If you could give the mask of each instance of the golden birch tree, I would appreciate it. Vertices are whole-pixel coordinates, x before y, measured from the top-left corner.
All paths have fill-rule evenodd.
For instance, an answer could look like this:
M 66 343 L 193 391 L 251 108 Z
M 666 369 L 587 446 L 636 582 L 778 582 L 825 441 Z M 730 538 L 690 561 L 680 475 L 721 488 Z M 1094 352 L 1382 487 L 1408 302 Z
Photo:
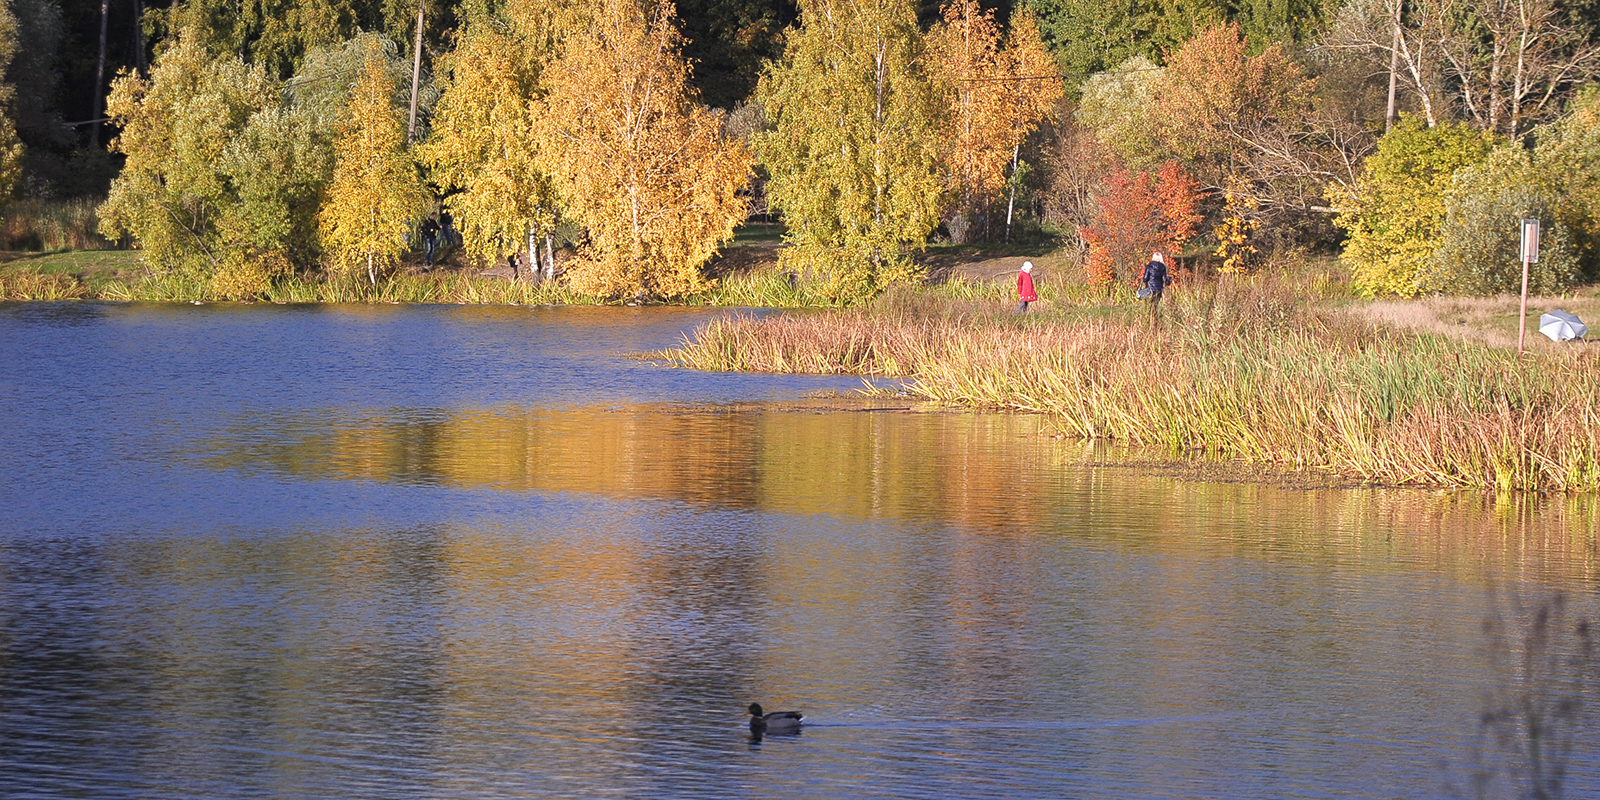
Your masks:
M 481 13 L 468 20 L 457 49 L 442 59 L 439 71 L 444 90 L 434 115 L 430 138 L 419 150 L 419 158 L 440 185 L 460 191 L 449 198 L 468 257 L 484 262 L 519 250 L 531 234 L 552 228 L 558 203 L 551 180 L 536 164 L 537 144 L 533 122 L 543 90 L 540 79 L 564 32 L 575 27 L 580 13 L 574 4 L 557 0 L 514 0 L 498 14 Z
M 12 107 L 16 97 L 16 91 L 9 74 L 9 67 L 17 52 L 18 22 L 7 4 L 0 2 L 0 202 L 9 199 L 15 190 L 20 177 L 23 152 L 23 146 L 17 131 Z
M 943 186 L 938 173 L 940 109 L 923 64 L 923 38 L 917 27 L 914 7 L 906 0 L 803 0 L 800 27 L 791 33 L 783 58 L 762 77 L 756 93 L 774 127 L 755 137 L 756 149 L 770 172 L 769 200 L 785 217 L 790 245 L 780 257 L 789 268 L 806 276 L 835 302 L 845 303 L 869 297 L 888 284 L 917 275 L 906 250 L 922 247 L 937 222 Z
M 1065 90 L 1054 59 L 1044 47 L 1035 16 L 1023 7 L 1013 13 L 1011 30 L 1004 44 L 992 10 L 986 10 L 975 0 L 953 0 L 943 8 L 943 20 L 928 35 L 929 64 L 942 94 L 945 116 L 942 144 L 945 185 L 956 216 L 950 222 L 965 222 L 965 215 L 980 214 L 1007 183 L 1007 167 L 1016 168 L 1023 139 L 1051 112 Z M 966 226 L 952 224 L 952 235 Z
M 335 147 L 335 173 L 318 220 L 328 263 L 336 274 L 349 274 L 365 267 L 370 284 L 376 285 L 376 270 L 394 265 L 406 248 L 405 236 L 413 222 L 422 215 L 428 200 L 414 163 L 406 148 L 406 127 L 402 112 L 395 102 L 395 83 L 381 54 L 374 52 L 366 61 L 351 96 L 349 110 L 339 126 Z
M 591 18 L 564 39 L 560 57 L 547 72 L 548 95 L 537 105 L 534 126 L 539 147 L 536 163 L 552 177 L 569 213 L 588 229 L 588 242 L 567 274 L 575 289 L 606 297 L 649 295 L 671 298 L 689 294 L 705 286 L 699 270 L 745 216 L 746 206 L 737 193 L 747 183 L 752 159 L 741 143 L 721 138 L 721 117 L 694 103 L 670 1 L 664 0 L 605 0 L 593 7 Z

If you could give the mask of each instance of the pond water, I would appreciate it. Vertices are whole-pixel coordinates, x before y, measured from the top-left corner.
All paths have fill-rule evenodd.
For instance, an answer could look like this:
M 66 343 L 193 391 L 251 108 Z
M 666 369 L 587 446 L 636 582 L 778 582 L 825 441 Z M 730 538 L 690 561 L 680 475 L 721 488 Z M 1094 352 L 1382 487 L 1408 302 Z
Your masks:
M 410 307 L 149 306 L 81 303 L 0 305 L 0 796 L 22 798 L 932 797 L 1439 797 L 1470 794 L 1474 772 L 1517 763 L 1478 723 L 1487 708 L 1525 688 L 1520 634 L 1541 599 L 1563 591 L 1568 619 L 1594 615 L 1596 509 L 1592 498 L 1512 498 L 1375 489 L 1337 490 L 1207 481 L 1133 466 L 1113 451 L 1050 438 L 1046 419 L 815 399 L 861 386 L 858 378 L 707 374 L 662 368 L 628 356 L 668 345 L 716 312 L 691 310 Z M 1565 728 L 1568 796 L 1600 794 L 1600 736 L 1586 719 Z M 741 710 L 750 702 L 807 713 L 801 735 L 751 738 Z M 1561 696 L 1576 644 L 1561 636 L 1532 654 L 1552 660 L 1531 688 Z

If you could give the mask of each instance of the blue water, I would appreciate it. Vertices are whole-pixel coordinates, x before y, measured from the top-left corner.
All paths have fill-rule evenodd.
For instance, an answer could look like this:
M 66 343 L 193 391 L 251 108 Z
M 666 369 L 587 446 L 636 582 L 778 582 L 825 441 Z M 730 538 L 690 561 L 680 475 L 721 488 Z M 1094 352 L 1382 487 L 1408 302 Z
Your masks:
M 1484 712 L 1530 689 L 1550 701 L 1592 695 L 1593 683 L 1574 683 L 1572 629 L 1541 651 L 1553 661 L 1529 680 L 1513 658 L 1536 604 L 1564 592 L 1567 621 L 1594 614 L 1594 504 L 1587 498 L 1494 498 L 1374 489 L 1337 490 L 1207 481 L 1048 436 L 1048 420 L 826 399 L 861 386 L 858 378 L 709 374 L 663 368 L 633 356 L 669 345 L 719 311 L 410 307 L 145 306 L 83 303 L 0 305 L 0 797 L 578 797 L 1442 797 L 1468 793 L 1476 771 L 1492 771 L 1491 794 L 1514 794 L 1522 760 L 1479 724 Z M 1567 797 L 1600 790 L 1592 717 L 1568 723 Z M 740 712 L 751 700 L 808 714 L 802 735 L 752 738 Z

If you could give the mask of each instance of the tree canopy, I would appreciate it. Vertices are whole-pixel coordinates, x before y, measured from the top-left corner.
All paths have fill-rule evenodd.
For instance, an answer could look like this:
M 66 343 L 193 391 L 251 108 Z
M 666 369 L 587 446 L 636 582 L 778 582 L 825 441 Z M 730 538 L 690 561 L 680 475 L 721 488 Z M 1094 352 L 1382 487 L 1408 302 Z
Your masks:
M 808 0 L 801 5 L 800 27 L 792 33 L 784 54 L 762 78 L 756 94 L 774 128 L 755 137 L 757 152 L 772 176 L 767 188 L 770 200 L 788 219 L 790 248 L 781 256 L 793 269 L 821 283 L 824 294 L 842 303 L 874 293 L 883 286 L 915 274 L 905 250 L 920 247 L 937 223 L 943 188 L 938 169 L 941 109 L 929 79 L 923 41 L 912 6 L 904 0 L 865 0 L 856 4 L 834 0 Z

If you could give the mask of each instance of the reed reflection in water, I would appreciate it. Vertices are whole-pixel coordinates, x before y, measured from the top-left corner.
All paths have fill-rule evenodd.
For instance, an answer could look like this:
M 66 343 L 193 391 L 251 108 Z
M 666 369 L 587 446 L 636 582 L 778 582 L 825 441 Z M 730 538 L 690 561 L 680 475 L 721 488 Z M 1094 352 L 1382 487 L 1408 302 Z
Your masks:
M 712 311 L 74 306 L 0 306 L 0 796 L 9 797 L 826 797 L 1435 797 L 1464 781 L 1484 696 L 1502 680 L 1483 650 L 1490 591 L 1567 589 L 1575 613 L 1593 614 L 1595 508 L 1592 498 L 1493 498 L 1379 490 L 1300 490 L 1148 472 L 1114 452 L 1050 440 L 1035 417 L 806 409 L 804 392 L 849 389 L 853 381 L 663 371 L 625 355 L 666 345 Z M 741 713 L 750 701 L 804 710 L 813 723 L 801 736 L 750 740 Z M 1571 796 L 1600 795 L 1592 730 L 1572 758 Z
M 1480 650 L 1486 580 L 1580 587 L 1593 581 L 1592 508 L 1582 501 L 1506 505 L 1383 491 L 1305 491 L 1147 476 L 1038 435 L 1039 419 L 979 415 L 740 409 L 703 413 L 656 406 L 602 409 L 272 416 L 229 428 L 197 444 L 199 462 L 248 486 L 263 477 L 355 493 L 390 485 L 431 498 L 437 522 L 400 526 L 153 532 L 79 540 L 7 540 L 0 576 L 4 714 L 0 750 L 17 793 L 193 797 L 729 796 L 936 797 L 1354 797 L 1435 796 L 1467 760 L 1481 693 L 1495 681 Z M 749 740 L 739 712 L 752 698 L 804 709 L 814 724 L 800 736 Z M 1600 787 L 1589 748 L 1574 768 L 1577 786 Z

